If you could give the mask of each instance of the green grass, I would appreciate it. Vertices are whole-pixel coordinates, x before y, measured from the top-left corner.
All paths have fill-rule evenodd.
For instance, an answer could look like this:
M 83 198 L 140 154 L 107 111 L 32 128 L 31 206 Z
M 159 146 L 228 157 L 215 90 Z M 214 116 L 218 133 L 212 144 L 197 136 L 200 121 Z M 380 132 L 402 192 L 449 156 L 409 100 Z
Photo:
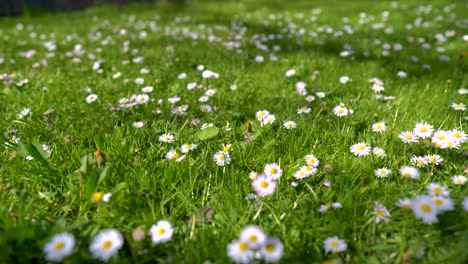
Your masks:
M 433 125 L 435 130 L 467 130 L 466 111 L 456 111 L 449 105 L 454 102 L 467 104 L 466 96 L 456 92 L 466 86 L 466 44 L 463 40 L 463 11 L 466 5 L 459 1 L 447 12 L 442 11 L 451 1 L 424 2 L 432 5 L 432 12 L 425 14 L 418 11 L 419 1 L 404 1 L 393 7 L 386 1 L 199 1 L 182 6 L 138 4 L 118 8 L 105 6 L 72 13 L 28 13 L 22 17 L 1 19 L 0 74 L 14 74 L 14 81 L 29 80 L 25 85 L 0 83 L 0 126 L 5 144 L 0 153 L 0 259 L 2 263 L 45 263 L 44 246 L 56 233 L 69 232 L 78 240 L 73 253 L 64 260 L 69 263 L 95 262 L 88 249 L 92 239 L 101 229 L 116 228 L 125 236 L 125 244 L 112 262 L 202 263 L 206 261 L 230 263 L 226 248 L 246 225 L 255 224 L 284 243 L 283 263 L 318 263 L 337 258 L 345 263 L 465 263 L 467 258 L 468 215 L 460 203 L 468 193 L 466 185 L 453 185 L 451 176 L 467 174 L 466 142 L 457 149 L 437 149 L 427 140 L 405 145 L 398 137 L 399 132 L 411 130 L 421 119 Z M 438 215 L 438 223 L 429 225 L 415 218 L 413 213 L 395 206 L 399 199 L 424 193 L 430 181 L 448 186 L 455 209 Z M 279 163 L 283 172 L 272 195 L 251 201 L 244 198 L 253 191 L 249 172 L 262 172 L 268 163 Z M 442 164 L 419 168 L 422 177 L 413 181 L 404 179 L 399 172 L 400 167 L 411 165 L 411 156 L 439 153 L 444 160 Z M 162 219 L 170 221 L 176 230 L 171 241 L 153 246 L 148 233 L 149 227 Z M 110 106 L 119 107 L 118 99 L 140 93 L 144 86 L 154 86 L 150 103 L 113 112 Z M 311 152 L 320 160 L 317 173 L 303 180 L 294 179 L 294 174 L 304 163 L 303 157 Z M 350 151 L 351 144 L 364 142 L 387 151 L 384 160 L 375 156 L 356 157 Z M 164 156 L 171 148 L 178 149 L 187 142 L 200 144 L 181 162 L 167 161 Z M 348 244 L 347 251 L 340 253 L 324 253 L 323 240 L 336 235 Z M 223 144 L 232 144 L 232 163 L 224 167 L 217 166 L 213 157 Z M 373 77 L 381 79 L 385 85 L 384 95 L 396 98 L 386 101 L 375 99 L 368 80 Z M 327 96 L 308 103 L 296 92 L 295 83 L 305 81 L 310 95 L 324 91 Z M 184 116 L 173 115 L 167 99 L 178 95 L 189 108 Z M 374 204 L 376 200 L 391 211 L 390 223 L 375 223 Z M 196 82 L 217 91 L 206 103 L 197 102 L 204 89 L 186 90 L 186 84 Z M 282 34 L 283 38 L 262 42 L 271 49 L 276 45 L 282 50 L 265 52 L 256 48 L 254 40 L 271 34 Z M 277 116 L 273 125 L 260 126 L 254 114 L 264 109 Z M 200 139 L 201 123 L 212 123 L 221 130 L 215 135 Z M 200 64 L 220 74 L 219 79 L 203 79 L 195 67 Z M 354 110 L 352 115 L 339 118 L 332 111 L 341 101 Z M 371 26 L 379 22 L 384 11 L 390 12 L 384 28 L 393 28 L 393 35 Z M 403 50 L 382 56 L 383 43 L 403 44 Z M 113 194 L 109 202 L 91 202 L 91 195 L 98 191 Z M 455 29 L 456 35 L 437 45 L 434 35 Z M 320 213 L 319 205 L 341 201 L 343 208 Z M 354 33 L 336 37 L 325 29 L 342 30 L 345 25 L 352 26 Z M 147 235 L 141 243 L 132 239 L 132 231 L 141 226 Z M 377 178 L 373 172 L 382 166 L 393 170 L 388 178 Z M 383 134 L 372 132 L 371 126 L 381 120 L 389 127 Z M 228 41 L 241 42 L 240 53 L 225 48 L 222 43 Z M 158 138 L 163 132 L 175 135 L 174 144 L 161 143 Z M 89 105 L 85 102 L 88 86 L 100 98 Z M 245 144 L 247 122 L 252 122 L 253 141 Z M 214 113 L 205 113 L 200 110 L 201 103 L 219 107 Z M 368 24 L 358 24 L 361 11 L 374 18 Z M 281 125 L 288 120 L 295 120 L 298 128 L 286 131 Z M 306 105 L 313 109 L 309 115 L 297 115 L 297 108 Z M 287 30 L 292 24 L 307 31 L 303 36 Z M 339 57 L 347 43 L 355 53 L 348 57 Z M 58 49 L 49 52 L 44 46 L 44 41 L 54 41 Z M 184 30 L 199 33 L 198 41 L 180 33 Z M 24 108 L 31 108 L 32 114 L 20 119 L 17 114 Z M 96 150 L 104 151 L 105 162 L 95 162 Z M 95 60 L 103 60 L 100 73 L 91 69 Z M 33 49 L 37 53 L 30 59 L 22 57 L 20 53 Z M 68 54 L 78 44 L 82 45 L 84 54 Z M 424 27 L 413 26 L 418 17 L 429 23 Z M 432 46 L 425 50 L 416 41 L 422 38 Z M 346 84 L 339 83 L 340 76 L 348 76 L 353 80 Z M 295 69 L 297 75 L 286 79 L 285 71 Z M 40 145 L 47 144 L 52 151 L 49 158 Z M 398 71 L 406 71 L 408 78 L 397 78 Z M 257 54 L 266 58 L 263 63 L 254 62 Z M 133 83 L 138 76 L 145 79 L 144 85 Z M 145 126 L 138 129 L 131 125 L 142 120 Z M 198 126 L 189 124 L 194 117 L 202 121 Z M 142 64 L 130 62 L 137 57 L 145 58 Z M 144 66 L 151 70 L 147 75 L 139 72 Z M 221 41 L 207 41 L 212 33 Z M 228 121 L 233 130 L 228 132 L 223 128 Z M 188 73 L 187 79 L 176 78 L 182 72 Z M 450 57 L 449 62 L 438 59 L 444 54 Z M 279 60 L 269 60 L 269 53 L 274 53 Z M 128 53 L 122 50 L 126 40 L 129 44 Z M 233 83 L 239 87 L 234 92 L 228 88 Z M 148 33 L 146 38 L 138 38 L 141 31 Z M 411 62 L 411 56 L 417 56 L 420 62 Z M 322 13 L 313 15 L 312 10 L 318 8 Z M 127 35 L 119 35 L 121 29 L 127 29 Z M 438 53 L 435 47 L 444 47 L 445 51 Z M 13 134 L 21 140 L 11 143 Z M 112 78 L 117 71 L 123 75 L 119 78 Z M 82 62 L 72 63 L 72 58 L 80 58 Z M 412 30 L 406 30 L 406 24 L 413 24 Z M 15 29 L 20 22 L 25 29 Z M 178 23 L 177 18 L 190 18 Z M 160 107 L 157 99 L 165 100 Z

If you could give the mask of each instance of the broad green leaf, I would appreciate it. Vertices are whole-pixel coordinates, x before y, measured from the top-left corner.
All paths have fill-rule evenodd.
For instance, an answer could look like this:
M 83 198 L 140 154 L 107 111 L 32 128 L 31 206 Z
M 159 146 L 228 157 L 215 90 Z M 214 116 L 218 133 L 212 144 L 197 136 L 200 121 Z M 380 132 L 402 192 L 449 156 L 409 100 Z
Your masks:
M 205 129 L 198 133 L 198 139 L 202 141 L 205 140 L 215 137 L 219 133 L 219 129 L 220 128 L 212 126 L 214 127 L 209 127 Z

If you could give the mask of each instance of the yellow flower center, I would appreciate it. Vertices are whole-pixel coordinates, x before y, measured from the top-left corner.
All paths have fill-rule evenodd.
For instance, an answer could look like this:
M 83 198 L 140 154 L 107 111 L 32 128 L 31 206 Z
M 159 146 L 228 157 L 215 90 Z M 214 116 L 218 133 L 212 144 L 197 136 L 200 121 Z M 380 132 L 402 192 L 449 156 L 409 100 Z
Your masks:
M 440 194 L 442 192 L 441 188 L 437 187 L 433 189 L 433 192 L 436 194 Z
M 220 156 L 219 154 L 219 160 L 224 161 L 225 159 L 225 155 L 221 154 Z
M 339 114 L 340 112 L 340 114 L 344 112 L 344 110 L 343 109 L 339 109 L 338 112 Z
M 158 235 L 163 235 L 165 233 L 165 229 L 161 228 L 159 228 L 158 231 Z
M 269 184 L 267 183 L 269 182 L 263 181 L 260 183 L 260 186 L 263 188 L 267 188 Z
M 456 185 L 457 184 L 462 184 L 462 179 L 458 178 L 455 180 Z
M 109 240 L 105 240 L 102 244 L 102 248 L 104 249 L 108 249 L 112 246 L 112 242 Z
M 409 140 L 412 139 L 412 136 L 408 134 L 406 136 L 405 134 L 405 139 Z
M 248 246 L 247 243 L 244 242 L 240 242 L 239 245 L 239 250 L 242 252 L 244 252 L 248 250 Z
M 268 252 L 270 253 L 275 251 L 275 247 L 274 245 L 269 243 L 270 244 L 267 244 L 265 248 L 267 252 Z
M 422 132 L 427 132 L 427 128 L 425 127 L 423 127 L 419 130 Z
M 309 164 L 314 164 L 315 162 L 316 161 L 312 158 L 308 159 L 308 161 Z
M 92 201 L 96 202 L 100 202 L 101 201 L 103 197 L 103 193 L 101 192 L 95 192 L 94 194 L 93 192 L 92 198 L 91 196 Z
M 381 175 L 385 175 L 386 173 L 386 171 L 385 170 L 381 170 L 380 173 Z
M 443 205 L 443 200 L 441 199 L 435 199 L 434 201 L 436 205 L 440 206 Z
M 180 155 L 179 153 L 175 153 L 172 155 L 172 159 L 176 160 L 177 159 L 181 156 Z
M 453 136 L 457 138 L 461 138 L 461 133 L 456 132 L 452 134 L 454 135 Z
M 442 141 L 446 139 L 445 136 L 439 136 L 439 140 L 443 140 Z
M 364 150 L 365 147 L 361 145 L 356 148 L 361 151 Z
M 411 208 L 410 204 L 405 204 L 401 206 L 403 207 L 401 208 L 407 209 L 407 210 L 411 209 Z
M 433 163 L 437 161 L 436 160 L 434 157 L 430 157 L 432 158 L 429 158 L 429 161 Z
M 60 241 L 56 243 L 54 247 L 55 252 L 56 251 L 59 251 L 64 248 L 65 244 L 64 242 Z
M 339 246 L 339 242 L 335 241 L 332 241 L 330 244 L 331 247 L 333 248 L 337 248 Z
M 384 216 L 384 212 L 382 210 L 378 210 L 376 214 L 378 218 L 379 217 L 380 218 Z
M 402 175 L 406 178 L 411 178 L 412 174 L 411 176 L 411 173 L 405 173 Z
M 421 208 L 421 209 L 424 213 L 428 213 L 432 212 L 432 209 L 430 205 L 426 204 L 422 204 L 420 208 Z
M 271 174 L 275 174 L 279 171 L 275 168 L 271 168 L 270 171 Z
M 256 236 L 252 234 L 252 236 L 251 234 L 248 238 L 248 240 L 252 242 L 256 242 L 257 241 L 257 237 Z

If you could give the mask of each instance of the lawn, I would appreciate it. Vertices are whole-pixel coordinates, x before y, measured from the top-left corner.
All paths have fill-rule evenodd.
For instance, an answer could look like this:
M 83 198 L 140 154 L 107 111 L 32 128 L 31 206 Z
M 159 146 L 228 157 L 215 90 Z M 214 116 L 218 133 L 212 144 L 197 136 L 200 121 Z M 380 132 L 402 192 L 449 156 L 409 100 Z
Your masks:
M 72 13 L 27 12 L 23 17 L 0 18 L 0 130 L 2 134 L 0 161 L 0 263 L 43 263 L 49 261 L 71 263 L 265 263 L 466 263 L 468 256 L 468 192 L 466 177 L 468 173 L 466 64 L 468 35 L 464 1 L 425 1 L 212 1 L 194 1 L 181 6 L 166 4 L 134 4 L 118 8 L 106 5 Z

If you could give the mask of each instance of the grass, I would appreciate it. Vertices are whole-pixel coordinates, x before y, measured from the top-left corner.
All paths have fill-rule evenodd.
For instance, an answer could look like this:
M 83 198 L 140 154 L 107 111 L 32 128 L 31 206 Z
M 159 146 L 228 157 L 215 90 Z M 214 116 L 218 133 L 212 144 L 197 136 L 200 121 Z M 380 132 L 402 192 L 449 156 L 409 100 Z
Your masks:
M 29 13 L 22 17 L 1 19 L 0 73 L 11 74 L 14 83 L 1 83 L 0 125 L 5 143 L 0 156 L 0 260 L 4 263 L 46 262 L 43 246 L 57 233 L 70 232 L 77 240 L 73 254 L 64 260 L 69 263 L 95 262 L 88 249 L 92 238 L 103 228 L 117 228 L 125 238 L 124 245 L 112 262 L 202 263 L 206 261 L 229 263 L 226 248 L 246 225 L 255 224 L 284 243 L 283 263 L 318 263 L 328 260 L 352 263 L 464 263 L 467 258 L 467 213 L 460 203 L 467 194 L 466 185 L 455 185 L 451 180 L 452 175 L 466 175 L 466 142 L 455 149 L 437 149 L 428 139 L 406 145 L 398 137 L 400 132 L 411 130 L 421 119 L 432 124 L 436 130 L 467 129 L 466 112 L 453 110 L 451 103 L 467 103 L 466 96 L 456 92 L 465 86 L 466 60 L 463 38 L 463 2 L 436 1 L 428 13 L 420 12 L 419 1 L 400 2 L 396 8 L 386 1 L 198 1 L 183 6 L 136 4 L 120 8 L 105 6 L 72 13 Z M 430 226 L 415 218 L 413 212 L 395 206 L 399 199 L 423 194 L 432 181 L 447 186 L 456 208 L 438 215 L 438 222 Z M 245 199 L 253 191 L 249 172 L 262 172 L 268 163 L 279 163 L 283 172 L 272 195 L 252 200 Z M 437 153 L 444 159 L 441 165 L 418 168 L 422 176 L 417 180 L 405 180 L 398 171 L 403 166 L 411 165 L 411 157 Z M 170 221 L 176 230 L 171 242 L 154 245 L 146 232 L 161 218 Z M 143 86 L 154 86 L 148 104 L 114 111 L 119 99 L 140 93 Z M 294 174 L 304 163 L 303 157 L 311 152 L 320 160 L 317 174 L 302 180 L 295 179 Z M 374 156 L 356 157 L 350 151 L 351 144 L 362 142 L 383 148 L 388 155 L 383 159 Z M 198 147 L 181 162 L 166 160 L 165 155 L 171 149 L 178 149 L 185 143 L 199 143 Z M 347 243 L 348 249 L 341 253 L 324 253 L 323 240 L 336 235 Z M 231 163 L 223 167 L 216 165 L 213 157 L 223 144 L 232 144 Z M 394 100 L 376 100 L 368 79 L 376 76 L 385 83 L 384 96 L 394 96 Z M 376 200 L 390 210 L 390 222 L 377 224 L 373 213 Z M 215 89 L 216 93 L 205 103 L 197 102 L 205 89 L 186 90 L 190 81 Z M 167 99 L 174 96 L 182 98 L 178 105 L 188 104 L 189 108 L 184 116 L 173 115 Z M 261 126 L 254 115 L 262 109 L 276 115 L 274 124 Z M 317 98 L 309 104 L 296 92 L 295 83 L 305 81 L 307 92 Z M 221 75 L 218 79 L 203 79 L 195 67 L 200 64 Z M 355 113 L 341 118 L 334 115 L 333 110 L 341 101 Z M 109 202 L 94 202 L 90 199 L 96 192 L 113 193 Z M 333 202 L 341 202 L 344 208 L 319 213 L 318 207 Z M 338 37 L 326 32 L 328 28 L 337 31 L 350 24 L 354 32 Z M 434 36 L 455 29 L 455 36 L 438 45 Z M 404 45 L 401 51 L 390 50 L 389 56 L 382 55 L 384 43 Z M 373 172 L 382 166 L 393 170 L 388 178 L 377 178 Z M 389 127 L 384 133 L 372 133 L 371 126 L 381 120 Z M 174 144 L 161 143 L 158 138 L 163 132 L 175 135 Z M 147 235 L 143 241 L 134 241 L 132 234 L 140 226 Z M 86 104 L 87 86 L 99 97 L 94 103 Z M 375 29 L 371 26 L 381 21 L 383 11 L 390 11 L 382 29 Z M 272 49 L 276 44 L 281 50 L 265 52 L 256 47 L 256 40 Z M 286 120 L 295 120 L 297 128 L 289 131 L 281 126 Z M 297 109 L 305 105 L 312 108 L 310 115 L 297 115 Z M 201 103 L 219 108 L 213 113 L 201 112 Z M 339 55 L 347 43 L 354 54 L 346 58 Z M 358 16 L 365 11 L 372 21 L 360 25 Z M 238 41 L 242 48 L 226 49 L 227 41 Z M 33 113 L 19 119 L 18 112 L 29 107 Z M 218 129 L 200 130 L 202 123 L 213 123 Z M 46 50 L 45 41 L 55 42 L 56 50 Z M 25 58 L 21 52 L 35 50 L 33 58 Z M 340 76 L 348 76 L 353 80 L 345 84 L 339 82 Z M 94 61 L 103 61 L 99 70 L 92 70 Z M 297 74 L 287 79 L 285 71 L 295 69 Z M 145 123 L 141 129 L 131 126 L 136 120 Z M 283 35 L 281 39 L 266 40 L 270 34 Z M 42 143 L 50 147 L 50 156 L 41 148 Z M 399 70 L 408 73 L 406 78 L 396 77 Z M 144 78 L 144 85 L 134 84 L 135 78 Z M 254 62 L 257 55 L 264 56 L 264 63 Z M 450 56 L 449 62 L 438 59 L 441 54 Z M 418 17 L 428 25 L 416 27 Z M 253 142 L 245 143 L 248 133 L 254 136 Z M 106 159 L 98 163 L 98 149 Z M 383 28 L 393 28 L 394 34 L 386 34 Z M 142 63 L 131 62 L 136 57 L 145 58 Z M 315 92 L 325 92 L 326 98 L 318 98 Z M 182 71 L 189 76 L 185 79 L 177 79 Z M 425 50 L 417 38 L 431 46 Z M 144 66 L 149 69 L 148 75 L 139 72 Z M 15 84 L 25 79 L 30 80 L 26 85 Z M 201 124 L 191 125 L 192 119 L 199 119 Z M 128 30 L 126 35 L 119 34 L 122 28 Z M 207 41 L 210 35 L 216 36 L 215 41 Z M 233 129 L 224 130 L 227 121 Z M 141 31 L 146 31 L 146 38 L 140 38 Z M 13 143 L 13 134 L 21 140 Z M 83 55 L 75 46 L 82 45 Z M 228 88 L 233 84 L 238 88 L 234 91 Z M 307 34 L 297 33 L 302 27 Z M 118 71 L 123 76 L 113 78 Z M 270 53 L 278 58 L 270 60 Z

